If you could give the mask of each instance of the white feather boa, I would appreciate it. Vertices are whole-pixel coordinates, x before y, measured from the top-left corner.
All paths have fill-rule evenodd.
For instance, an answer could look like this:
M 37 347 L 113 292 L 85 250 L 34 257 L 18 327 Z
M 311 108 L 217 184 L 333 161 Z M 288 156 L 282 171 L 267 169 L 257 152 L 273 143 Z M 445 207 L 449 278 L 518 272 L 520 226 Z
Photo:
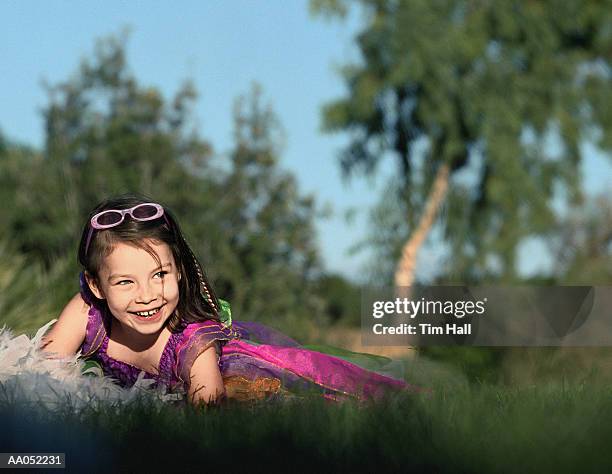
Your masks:
M 128 389 L 120 387 L 111 378 L 97 374 L 98 376 L 82 375 L 84 362 L 79 358 L 80 352 L 70 357 L 60 358 L 48 358 L 40 348 L 41 338 L 56 320 L 55 318 L 40 328 L 32 339 L 25 335 L 13 336 L 9 328 L 4 327 L 0 329 L 0 404 L 16 404 L 34 407 L 44 407 L 51 410 L 63 409 L 68 406 L 77 412 L 87 407 L 105 405 L 121 405 L 138 400 L 150 401 L 161 408 L 165 402 L 183 399 L 184 394 L 169 394 L 163 386 L 152 390 L 153 380 L 143 378 L 145 372 L 141 372 L 135 385 Z

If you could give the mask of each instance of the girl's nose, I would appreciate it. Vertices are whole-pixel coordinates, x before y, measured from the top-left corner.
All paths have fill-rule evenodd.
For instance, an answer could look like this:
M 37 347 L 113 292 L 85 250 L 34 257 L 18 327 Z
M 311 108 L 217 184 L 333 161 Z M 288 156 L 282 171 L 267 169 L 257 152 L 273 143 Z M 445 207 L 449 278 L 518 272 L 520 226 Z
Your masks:
M 136 300 L 139 303 L 143 304 L 147 304 L 157 299 L 156 290 L 150 285 L 142 285 Z

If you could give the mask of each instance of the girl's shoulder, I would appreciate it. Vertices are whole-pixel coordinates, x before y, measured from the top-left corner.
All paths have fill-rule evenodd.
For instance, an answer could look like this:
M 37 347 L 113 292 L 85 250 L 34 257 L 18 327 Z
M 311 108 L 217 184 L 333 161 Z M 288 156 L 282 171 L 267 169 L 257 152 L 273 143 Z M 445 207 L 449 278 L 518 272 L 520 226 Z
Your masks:
M 183 325 L 181 341 L 186 341 L 196 336 L 205 336 L 229 339 L 235 338 L 241 336 L 240 331 L 233 325 L 227 325 L 215 320 L 207 320 L 203 321 L 188 323 Z
M 238 339 L 242 337 L 241 332 L 236 328 L 214 320 L 204 320 L 206 321 L 194 322 L 184 325 L 175 348 L 175 372 L 179 379 L 186 382 L 190 379 L 190 374 L 191 368 L 197 357 L 210 347 L 214 346 L 219 360 L 221 356 L 222 350 L 222 346 L 233 339 Z
M 218 341 L 221 343 L 225 343 L 233 339 L 241 338 L 242 334 L 238 329 L 232 326 L 227 326 L 222 323 L 215 320 L 204 320 L 206 321 L 195 322 L 184 324 L 176 346 L 176 353 L 180 354 L 196 347 L 203 350 L 213 342 Z

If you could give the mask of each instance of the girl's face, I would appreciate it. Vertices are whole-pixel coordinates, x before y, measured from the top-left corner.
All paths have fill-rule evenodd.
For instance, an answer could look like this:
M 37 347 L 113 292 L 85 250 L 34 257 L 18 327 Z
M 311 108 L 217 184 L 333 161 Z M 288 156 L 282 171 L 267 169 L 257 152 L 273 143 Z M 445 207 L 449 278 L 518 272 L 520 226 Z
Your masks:
M 164 243 L 159 244 L 149 241 L 149 243 L 160 259 L 162 267 L 145 250 L 122 243 L 118 243 L 111 254 L 105 259 L 99 274 L 101 288 L 97 288 L 93 282 L 88 280 L 91 289 L 98 298 L 106 300 L 111 312 L 122 326 L 131 328 L 141 334 L 154 334 L 160 331 L 177 306 L 179 298 L 179 283 L 180 277 L 170 248 Z M 157 309 L 153 315 L 136 314 Z

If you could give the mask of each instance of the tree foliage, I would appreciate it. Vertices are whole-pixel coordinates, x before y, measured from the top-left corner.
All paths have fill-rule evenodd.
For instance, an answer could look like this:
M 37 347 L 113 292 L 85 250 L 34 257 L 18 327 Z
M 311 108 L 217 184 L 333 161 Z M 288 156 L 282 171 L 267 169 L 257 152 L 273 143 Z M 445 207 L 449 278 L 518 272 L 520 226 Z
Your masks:
M 36 287 L 47 289 L 37 297 L 53 300 L 52 307 L 58 312 L 78 288 L 77 245 L 88 213 L 94 205 L 110 195 L 128 192 L 144 193 L 170 206 L 177 214 L 182 227 L 195 252 L 202 260 L 221 297 L 229 300 L 237 319 L 276 319 L 281 326 L 288 321 L 302 320 L 312 324 L 314 314 L 321 306 L 320 299 L 313 291 L 312 280 L 321 272 L 314 227 L 317 209 L 313 196 L 302 195 L 293 176 L 280 168 L 281 149 L 278 134 L 280 127 L 271 108 L 262 106 L 261 90 L 255 89 L 236 101 L 234 144 L 229 154 L 214 153 L 211 143 L 200 136 L 193 123 L 193 108 L 197 98 L 195 86 L 187 80 L 171 99 L 166 99 L 157 88 L 141 84 L 129 69 L 125 53 L 127 36 L 114 36 L 98 42 L 93 55 L 82 60 L 76 73 L 56 85 L 47 85 L 48 102 L 43 109 L 45 132 L 44 149 L 38 150 L 14 144 L 4 137 L 0 141 L 0 196 L 13 205 L 0 208 L 3 225 L 0 230 L 0 241 L 10 242 L 18 253 L 41 265 L 52 280 Z
M 263 103 L 261 87 L 254 83 L 249 94 L 238 98 L 234 105 L 233 146 L 229 153 L 230 164 L 229 171 L 221 172 L 216 193 L 219 197 L 214 206 L 215 224 L 210 231 L 217 235 L 209 242 L 216 242 L 219 247 L 210 249 L 213 259 L 223 263 L 216 271 L 224 285 L 224 293 L 229 295 L 242 314 L 260 314 L 267 319 L 273 319 L 284 313 L 296 313 L 289 308 L 299 308 L 298 314 L 320 317 L 322 308 L 320 300 L 313 297 L 313 282 L 321 271 L 313 222 L 318 213 L 313 196 L 300 195 L 295 177 L 279 168 L 284 138 L 283 129 L 271 107 Z M 298 324 L 297 319 L 293 319 L 291 324 Z
M 340 156 L 343 172 L 348 176 L 356 172 L 373 173 L 383 157 L 393 155 L 398 163 L 398 196 L 405 225 L 398 242 L 405 242 L 424 206 L 434 175 L 443 162 L 451 167 L 451 186 L 440 224 L 452 258 L 450 273 L 468 280 L 495 274 L 512 278 L 516 273 L 517 244 L 526 236 L 545 235 L 556 225 L 551 200 L 563 194 L 572 205 L 582 200 L 579 166 L 582 157 L 581 142 L 587 140 L 604 149 L 612 149 L 612 117 L 609 106 L 612 100 L 610 59 L 612 55 L 612 9 L 609 1 L 580 1 L 540 0 L 536 1 L 472 0 L 360 0 L 364 20 L 355 40 L 361 59 L 340 69 L 347 89 L 346 95 L 325 105 L 323 125 L 328 132 L 346 132 L 351 140 Z M 317 13 L 343 16 L 355 4 L 338 0 L 312 1 L 311 6 Z
M 83 59 L 76 74 L 56 85 L 47 85 L 48 103 L 43 109 L 45 132 L 45 146 L 39 158 L 21 168 L 16 180 L 15 211 L 9 227 L 19 240 L 21 250 L 48 264 L 53 260 L 74 251 L 76 238 L 80 235 L 86 215 L 95 204 L 109 195 L 130 191 L 140 191 L 181 208 L 200 210 L 207 201 L 205 180 L 194 178 L 192 171 L 211 157 L 211 146 L 188 129 L 189 109 L 196 97 L 193 85 L 185 83 L 170 103 L 166 103 L 157 89 L 140 85 L 130 71 L 125 58 L 125 37 L 112 37 L 98 42 L 93 58 Z M 179 191 L 190 188 L 190 194 Z

